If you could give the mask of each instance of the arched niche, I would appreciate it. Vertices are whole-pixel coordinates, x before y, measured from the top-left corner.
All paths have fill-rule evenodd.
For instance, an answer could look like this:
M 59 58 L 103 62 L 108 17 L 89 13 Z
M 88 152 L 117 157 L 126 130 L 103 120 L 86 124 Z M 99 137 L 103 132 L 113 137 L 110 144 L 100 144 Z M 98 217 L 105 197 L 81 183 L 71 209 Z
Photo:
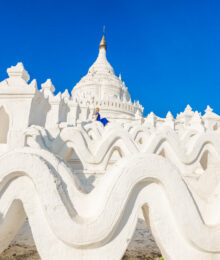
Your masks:
M 7 142 L 8 133 L 9 127 L 9 117 L 4 107 L 1 107 L 0 110 L 0 144 L 6 144 Z

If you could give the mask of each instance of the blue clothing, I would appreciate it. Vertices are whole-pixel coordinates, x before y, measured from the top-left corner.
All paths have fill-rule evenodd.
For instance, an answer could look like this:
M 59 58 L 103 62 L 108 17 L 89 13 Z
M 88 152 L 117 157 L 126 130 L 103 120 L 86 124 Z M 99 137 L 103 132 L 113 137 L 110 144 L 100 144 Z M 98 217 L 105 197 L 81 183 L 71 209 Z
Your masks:
M 106 125 L 109 121 L 108 122 L 107 118 L 101 118 L 100 114 L 97 112 L 96 115 L 98 115 L 96 121 L 100 121 L 105 127 Z

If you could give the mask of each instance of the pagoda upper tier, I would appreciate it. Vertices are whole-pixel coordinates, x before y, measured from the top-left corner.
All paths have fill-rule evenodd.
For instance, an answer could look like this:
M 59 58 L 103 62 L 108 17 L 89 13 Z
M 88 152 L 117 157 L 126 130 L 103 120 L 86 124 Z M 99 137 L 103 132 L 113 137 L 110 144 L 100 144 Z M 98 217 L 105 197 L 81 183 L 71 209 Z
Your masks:
M 107 59 L 106 54 L 107 45 L 105 39 L 104 34 L 99 46 L 99 53 L 97 58 L 93 65 L 89 68 L 88 72 L 75 86 L 72 91 L 72 95 L 73 99 L 77 100 L 86 99 L 91 105 L 91 100 L 96 100 L 95 104 L 99 107 L 104 114 L 111 118 L 133 118 L 137 115 L 142 118 L 143 108 L 139 103 L 140 102 L 134 103 L 131 102 L 131 98 L 127 88 L 124 83 L 121 79 L 121 76 L 117 77 L 114 72 L 114 70 L 110 64 Z M 118 111 L 120 115 L 116 112 Z

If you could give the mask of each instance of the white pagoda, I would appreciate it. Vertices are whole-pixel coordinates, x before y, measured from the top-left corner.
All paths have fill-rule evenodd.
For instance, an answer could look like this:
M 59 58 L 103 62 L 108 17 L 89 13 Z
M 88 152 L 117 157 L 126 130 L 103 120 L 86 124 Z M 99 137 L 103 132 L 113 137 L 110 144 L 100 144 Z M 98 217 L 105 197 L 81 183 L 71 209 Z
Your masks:
M 110 120 L 115 119 L 113 120 L 131 121 L 135 119 L 140 119 L 143 114 L 143 108 L 138 102 L 132 103 L 128 90 L 124 83 L 121 79 L 121 75 L 118 77 L 115 75 L 114 70 L 108 61 L 106 57 L 106 52 L 107 46 L 104 34 L 99 46 L 99 53 L 97 58 L 93 65 L 89 68 L 88 72 L 75 86 L 72 91 L 72 98 L 70 102 L 70 106 L 76 107 L 75 112 L 75 117 L 77 122 L 86 121 L 84 120 L 92 119 L 95 107 L 99 107 L 102 115 L 108 117 Z

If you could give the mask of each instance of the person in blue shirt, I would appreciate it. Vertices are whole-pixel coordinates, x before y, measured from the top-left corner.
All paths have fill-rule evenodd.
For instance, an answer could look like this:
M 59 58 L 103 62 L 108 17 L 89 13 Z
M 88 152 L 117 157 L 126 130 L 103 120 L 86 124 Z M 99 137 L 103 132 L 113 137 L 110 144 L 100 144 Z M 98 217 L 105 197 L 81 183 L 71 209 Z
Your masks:
M 99 108 L 96 108 L 95 111 L 96 119 L 94 120 L 99 121 L 104 125 L 105 127 L 109 122 L 107 118 L 101 118 L 99 111 Z

